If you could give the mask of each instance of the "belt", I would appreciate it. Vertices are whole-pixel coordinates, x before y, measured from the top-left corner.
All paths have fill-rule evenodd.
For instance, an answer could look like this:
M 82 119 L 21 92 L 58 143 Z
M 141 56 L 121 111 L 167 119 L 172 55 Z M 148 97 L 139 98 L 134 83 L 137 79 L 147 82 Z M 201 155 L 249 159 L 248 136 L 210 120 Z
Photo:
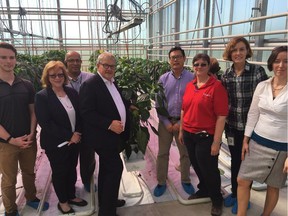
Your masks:
M 180 117 L 178 116 L 170 116 L 167 118 L 171 121 L 179 121 L 180 119 Z

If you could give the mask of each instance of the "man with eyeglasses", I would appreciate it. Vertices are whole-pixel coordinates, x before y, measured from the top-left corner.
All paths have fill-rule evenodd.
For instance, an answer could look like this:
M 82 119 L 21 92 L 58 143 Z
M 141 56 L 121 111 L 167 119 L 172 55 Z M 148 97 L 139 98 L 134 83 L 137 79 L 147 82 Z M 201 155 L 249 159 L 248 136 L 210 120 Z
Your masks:
M 82 84 L 80 91 L 80 111 L 83 121 L 83 140 L 93 148 L 99 156 L 98 192 L 99 208 L 98 216 L 116 216 L 116 208 L 125 205 L 125 200 L 119 200 L 118 195 L 123 168 L 122 161 L 119 154 L 123 143 L 129 139 L 129 119 L 128 110 L 130 103 L 123 98 L 117 85 L 114 81 L 114 78 L 116 66 L 116 59 L 112 53 L 104 52 L 98 56 L 97 63 L 97 74 Z
M 71 51 L 66 54 L 65 59 L 65 64 L 67 68 L 69 79 L 69 81 L 68 86 L 72 87 L 74 89 L 79 93 L 82 83 L 92 77 L 94 74 L 82 71 L 81 70 L 81 66 L 82 62 L 81 57 L 79 53 L 74 51 Z M 90 186 L 91 178 L 93 175 L 95 168 L 96 161 L 95 160 L 95 153 L 93 149 L 88 145 L 85 144 L 85 142 L 81 142 L 80 149 L 79 159 L 80 165 L 80 173 L 83 185 L 84 185 L 84 189 L 88 192 L 90 192 Z M 95 187 L 95 192 L 97 189 L 96 184 Z
M 1 41 L 0 46 L 0 173 L 2 173 L 1 186 L 2 198 L 5 210 L 4 216 L 19 216 L 16 201 L 16 192 L 15 188 L 18 171 L 18 162 L 20 166 L 22 177 L 23 186 L 25 190 L 25 197 L 27 201 L 27 205 L 37 210 L 40 200 L 36 197 L 35 176 L 34 169 L 36 158 L 37 149 L 36 138 L 36 125 L 37 125 L 34 108 L 34 101 L 35 91 L 31 82 L 15 75 L 14 70 L 16 63 L 16 59 L 17 51 L 12 45 Z M 47 210 L 49 206 L 45 201 L 43 210 Z
M 178 147 L 180 155 L 181 184 L 185 192 L 190 195 L 195 192 L 190 180 L 190 162 L 187 150 L 185 145 L 180 144 L 178 138 L 180 123 L 180 118 L 182 99 L 187 83 L 194 79 L 194 74 L 183 67 L 186 60 L 185 51 L 180 47 L 175 47 L 170 49 L 169 54 L 169 63 L 172 70 L 167 72 L 160 77 L 159 82 L 163 87 L 167 104 L 164 105 L 170 116 L 164 116 L 158 113 L 159 122 L 158 131 L 159 134 L 158 141 L 159 146 L 156 165 L 157 167 L 157 178 L 158 184 L 154 190 L 154 196 L 158 197 L 163 195 L 166 190 L 166 183 L 169 161 L 169 153 L 172 142 L 174 138 Z M 157 101 L 158 105 L 161 102 Z

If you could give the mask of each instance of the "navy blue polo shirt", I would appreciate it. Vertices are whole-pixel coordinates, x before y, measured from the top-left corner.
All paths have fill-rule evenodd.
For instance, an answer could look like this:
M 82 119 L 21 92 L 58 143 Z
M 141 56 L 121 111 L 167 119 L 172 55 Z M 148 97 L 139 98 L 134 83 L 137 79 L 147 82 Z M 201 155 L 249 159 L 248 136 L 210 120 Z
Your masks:
M 34 104 L 34 100 L 35 92 L 34 88 L 31 82 L 27 80 L 15 76 L 15 79 L 12 86 L 6 82 L 0 79 L 0 123 L 6 130 L 10 134 L 15 138 L 26 134 L 30 134 L 30 123 L 31 121 L 29 108 L 29 104 Z M 0 138 L 1 143 L 6 141 Z

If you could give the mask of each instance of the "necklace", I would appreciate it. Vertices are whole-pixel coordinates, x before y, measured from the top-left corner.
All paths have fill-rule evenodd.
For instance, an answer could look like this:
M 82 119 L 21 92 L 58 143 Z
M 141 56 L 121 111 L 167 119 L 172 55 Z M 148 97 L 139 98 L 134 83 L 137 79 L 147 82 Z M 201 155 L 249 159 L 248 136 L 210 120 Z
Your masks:
M 272 89 L 274 93 L 276 90 L 280 90 L 284 88 L 286 86 L 283 86 L 279 88 L 274 88 L 274 86 L 272 86 Z
M 286 85 L 282 85 L 284 86 L 278 88 L 274 87 L 274 78 L 271 83 L 272 87 L 272 91 L 274 92 L 278 90 L 282 90 Z
M 63 96 L 65 97 L 60 97 L 58 96 L 59 99 L 61 103 L 64 107 L 68 109 L 72 109 L 73 106 L 67 95 Z

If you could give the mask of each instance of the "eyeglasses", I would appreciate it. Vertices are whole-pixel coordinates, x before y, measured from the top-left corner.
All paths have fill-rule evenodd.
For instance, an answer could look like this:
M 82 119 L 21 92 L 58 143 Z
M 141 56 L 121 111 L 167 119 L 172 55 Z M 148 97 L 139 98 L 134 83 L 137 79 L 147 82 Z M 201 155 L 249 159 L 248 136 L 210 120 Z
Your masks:
M 50 75 L 48 76 L 52 79 L 56 79 L 56 77 L 60 78 L 64 78 L 64 74 L 62 73 L 58 74 L 56 74 Z
M 195 67 L 200 67 L 198 66 L 205 67 L 208 65 L 205 63 L 200 63 L 202 64 L 196 63 L 192 65 Z
M 67 59 L 66 62 L 72 63 L 76 62 L 74 63 L 80 63 L 83 61 L 80 59 Z
M 181 55 L 177 55 L 175 56 L 170 56 L 170 60 L 177 60 L 183 58 L 183 56 Z
M 109 68 L 113 70 L 117 69 L 116 68 L 116 65 L 112 65 L 99 63 L 100 64 L 105 68 L 103 69 L 109 69 Z

